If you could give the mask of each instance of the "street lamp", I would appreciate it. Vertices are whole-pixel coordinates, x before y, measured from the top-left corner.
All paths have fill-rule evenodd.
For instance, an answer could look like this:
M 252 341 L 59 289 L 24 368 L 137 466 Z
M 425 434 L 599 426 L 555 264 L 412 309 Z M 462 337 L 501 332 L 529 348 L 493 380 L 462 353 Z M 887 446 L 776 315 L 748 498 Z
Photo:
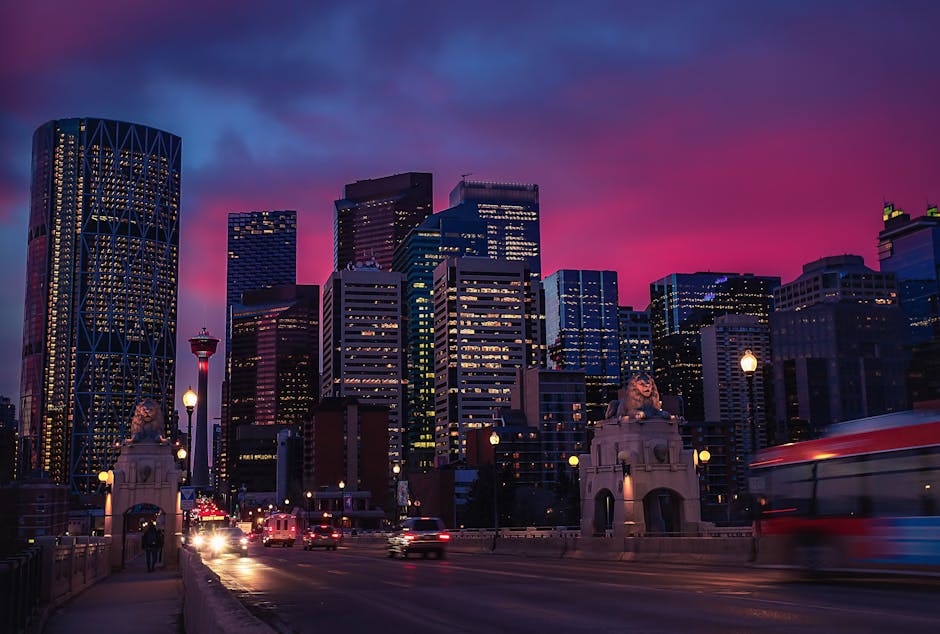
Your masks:
M 197 394 L 193 391 L 191 385 L 183 395 L 182 400 L 183 404 L 187 412 L 188 417 L 187 436 L 189 442 L 191 443 L 193 438 L 192 431 L 192 415 L 198 400 Z M 191 465 L 190 461 L 187 461 L 187 476 L 186 481 L 188 485 L 191 484 Z
M 496 454 L 496 449 L 500 442 L 500 438 L 497 432 L 494 430 L 489 437 L 489 441 L 492 446 L 494 451 L 493 462 L 494 484 L 494 528 L 497 533 L 499 531 L 498 492 L 498 474 Z
M 703 449 L 697 453 L 698 459 L 698 463 L 702 466 L 703 482 L 704 480 L 703 491 L 703 508 L 708 507 L 708 502 L 709 484 L 707 467 L 711 456 L 710 452 L 706 449 Z
M 754 395 L 754 374 L 758 365 L 758 360 L 751 350 L 747 349 L 740 360 L 741 367 L 746 376 L 748 392 L 748 423 L 750 435 L 750 452 L 752 456 L 756 452 L 757 448 Z
M 399 488 L 399 481 L 401 469 L 400 465 L 397 463 L 392 466 L 392 471 L 394 478 L 394 484 L 393 493 L 395 513 L 396 515 L 395 521 L 400 520 L 401 514 L 398 502 L 399 496 L 398 490 Z
M 310 518 L 310 505 L 312 496 L 312 492 L 308 490 L 305 492 L 306 502 L 306 520 L 309 525 Z

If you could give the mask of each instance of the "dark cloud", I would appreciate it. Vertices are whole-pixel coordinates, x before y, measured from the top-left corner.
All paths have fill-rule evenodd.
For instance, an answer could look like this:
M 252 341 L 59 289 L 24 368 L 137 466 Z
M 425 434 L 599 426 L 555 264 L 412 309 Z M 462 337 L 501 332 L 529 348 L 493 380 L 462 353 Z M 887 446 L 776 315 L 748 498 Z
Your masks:
M 815 2 L 674 2 L 665 7 L 617 2 L 565 3 L 483 2 L 461 7 L 443 2 L 319 2 L 235 3 L 222 1 L 146 3 L 107 1 L 66 3 L 39 0 L 0 7 L 0 79 L 7 88 L 0 114 L 0 225 L 4 233 L 0 262 L 16 304 L 0 311 L 0 394 L 15 394 L 18 380 L 30 146 L 34 128 L 53 117 L 102 116 L 148 124 L 183 136 L 184 157 L 180 308 L 181 342 L 204 325 L 222 333 L 227 213 L 252 209 L 291 208 L 300 212 L 300 280 L 320 285 L 331 270 L 332 203 L 347 182 L 409 170 L 433 171 L 438 210 L 462 172 L 496 180 L 538 182 L 542 188 L 544 272 L 562 267 L 618 269 L 624 303 L 646 306 L 649 281 L 675 271 L 738 270 L 793 277 L 804 262 L 830 253 L 859 252 L 872 266 L 883 195 L 919 214 L 925 200 L 940 198 L 937 152 L 940 49 L 933 45 L 940 11 L 935 3 Z M 190 369 L 181 358 L 181 381 Z

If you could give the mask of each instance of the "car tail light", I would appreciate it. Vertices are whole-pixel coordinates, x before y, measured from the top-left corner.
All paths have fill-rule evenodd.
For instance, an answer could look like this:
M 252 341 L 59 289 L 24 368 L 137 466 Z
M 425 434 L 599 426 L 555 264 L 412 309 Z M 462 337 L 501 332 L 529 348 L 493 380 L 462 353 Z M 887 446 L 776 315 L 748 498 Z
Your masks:
M 415 538 L 416 537 L 412 534 L 405 534 L 404 537 L 406 541 L 413 541 Z
M 339 533 L 335 532 L 334 531 L 331 535 L 332 538 L 339 538 Z
M 445 533 L 441 533 L 438 535 L 438 539 L 442 541 L 449 541 L 451 536 L 449 534 Z

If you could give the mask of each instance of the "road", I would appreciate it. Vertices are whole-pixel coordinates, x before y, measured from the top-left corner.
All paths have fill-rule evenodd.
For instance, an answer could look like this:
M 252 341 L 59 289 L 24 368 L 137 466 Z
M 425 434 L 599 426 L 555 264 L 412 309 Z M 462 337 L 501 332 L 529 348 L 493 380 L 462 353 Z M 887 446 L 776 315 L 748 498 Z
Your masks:
M 940 580 L 913 580 L 888 577 L 838 578 L 815 581 L 796 580 L 788 572 L 713 565 L 689 565 L 526 558 L 503 555 L 450 553 L 443 562 L 431 559 L 391 560 L 381 549 L 350 546 L 335 552 L 253 547 L 245 559 L 227 555 L 207 562 L 251 610 L 281 632 L 376 632 L 380 634 L 450 632 L 510 632 L 514 634 L 554 632 L 791 632 L 795 631 L 912 632 L 940 631 Z

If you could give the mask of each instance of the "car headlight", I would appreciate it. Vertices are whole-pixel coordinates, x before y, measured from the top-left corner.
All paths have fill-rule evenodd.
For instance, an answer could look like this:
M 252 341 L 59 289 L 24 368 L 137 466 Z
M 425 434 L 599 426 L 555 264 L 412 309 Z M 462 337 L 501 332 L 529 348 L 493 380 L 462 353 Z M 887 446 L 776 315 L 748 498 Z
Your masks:
M 195 535 L 197 536 L 193 537 L 192 542 L 193 546 L 197 547 L 201 547 L 204 543 L 205 539 L 202 535 Z
M 214 536 L 211 541 L 211 545 L 214 550 L 222 550 L 225 546 L 225 539 L 220 536 Z
M 240 544 L 243 545 L 243 546 L 248 544 L 248 539 L 246 538 L 241 538 L 240 540 Z

